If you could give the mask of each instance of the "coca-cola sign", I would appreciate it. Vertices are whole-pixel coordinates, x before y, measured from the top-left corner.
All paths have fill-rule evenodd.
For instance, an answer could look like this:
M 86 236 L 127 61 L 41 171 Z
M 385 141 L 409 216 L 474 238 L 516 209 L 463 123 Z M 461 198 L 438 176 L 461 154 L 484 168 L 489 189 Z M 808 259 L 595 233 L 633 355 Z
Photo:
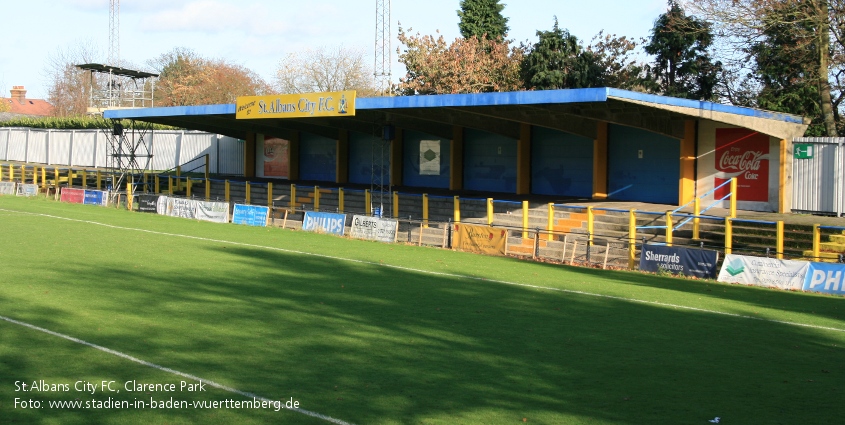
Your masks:
M 738 189 L 737 200 L 768 202 L 769 147 L 769 137 L 750 130 L 738 129 L 716 129 L 716 174 L 713 183 L 717 186 L 732 178 L 736 178 Z M 727 185 L 714 193 L 717 199 L 724 197 L 731 191 Z

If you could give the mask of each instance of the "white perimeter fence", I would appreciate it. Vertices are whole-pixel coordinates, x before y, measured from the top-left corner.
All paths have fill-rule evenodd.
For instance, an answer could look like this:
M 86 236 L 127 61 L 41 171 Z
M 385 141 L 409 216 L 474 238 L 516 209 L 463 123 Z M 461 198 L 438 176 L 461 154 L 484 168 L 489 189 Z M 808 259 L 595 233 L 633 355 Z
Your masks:
M 0 160 L 82 167 L 108 167 L 109 133 L 97 129 L 79 130 L 60 130 L 21 128 L 0 128 Z M 186 169 L 205 173 L 204 156 L 209 155 L 209 174 L 243 175 L 243 141 L 232 137 L 202 132 L 170 130 L 147 130 L 143 138 L 153 159 L 139 158 L 140 167 L 147 170 L 168 170 L 180 165 L 189 163 Z M 140 138 L 140 133 L 135 132 L 136 137 Z

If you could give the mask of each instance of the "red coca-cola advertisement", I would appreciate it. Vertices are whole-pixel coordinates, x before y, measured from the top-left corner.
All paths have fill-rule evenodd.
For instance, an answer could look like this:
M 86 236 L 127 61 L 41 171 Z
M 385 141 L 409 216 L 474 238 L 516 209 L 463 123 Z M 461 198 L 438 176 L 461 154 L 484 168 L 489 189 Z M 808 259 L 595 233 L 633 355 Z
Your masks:
M 716 136 L 715 164 L 716 172 L 714 183 L 716 187 L 732 178 L 737 178 L 737 201 L 757 201 L 768 202 L 769 148 L 769 136 L 748 129 L 732 128 L 729 129 L 716 129 Z M 729 184 L 715 191 L 715 199 L 720 199 L 730 193 Z

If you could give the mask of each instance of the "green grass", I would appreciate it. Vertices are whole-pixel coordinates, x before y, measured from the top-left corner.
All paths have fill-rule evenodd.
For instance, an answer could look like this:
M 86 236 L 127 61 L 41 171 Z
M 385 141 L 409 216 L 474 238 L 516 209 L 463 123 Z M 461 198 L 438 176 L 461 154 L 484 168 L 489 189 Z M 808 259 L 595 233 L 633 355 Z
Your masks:
M 33 212 L 159 232 L 151 233 L 0 210 L 0 315 L 69 335 L 153 363 L 272 399 L 296 399 L 304 409 L 357 424 L 490 424 L 509 423 L 552 424 L 702 424 L 718 415 L 724 424 L 827 424 L 840 422 L 845 413 L 841 395 L 845 389 L 845 299 L 651 275 L 560 266 L 426 248 L 350 240 L 321 234 L 208 223 L 36 199 L 0 197 L 0 209 Z M 226 409 L 25 410 L 12 406 L 15 396 L 47 400 L 136 399 L 139 394 L 16 393 L 15 381 L 73 382 L 112 380 L 178 384 L 183 378 L 0 319 L 0 423 L 327 423 L 298 413 Z M 174 398 L 189 400 L 246 399 L 235 394 L 213 389 L 201 394 L 175 393 Z M 185 238 L 161 233 L 197 236 L 216 241 Z M 151 393 L 142 397 L 168 398 L 171 394 Z M 840 331 L 800 326 L 796 324 L 835 328 Z

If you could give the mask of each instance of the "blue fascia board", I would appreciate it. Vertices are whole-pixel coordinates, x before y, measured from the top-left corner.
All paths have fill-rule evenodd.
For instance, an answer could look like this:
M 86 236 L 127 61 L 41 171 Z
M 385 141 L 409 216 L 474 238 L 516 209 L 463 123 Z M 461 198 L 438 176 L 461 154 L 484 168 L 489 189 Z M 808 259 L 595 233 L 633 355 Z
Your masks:
M 572 89 L 533 91 L 503 92 L 467 94 L 424 95 L 368 98 L 356 98 L 356 109 L 391 109 L 414 108 L 455 107 L 522 105 L 539 104 L 572 103 L 603 102 L 607 100 L 607 88 L 589 88 L 585 89 Z
M 104 118 L 117 119 L 141 119 L 147 117 L 189 116 L 216 115 L 221 115 L 236 114 L 236 104 L 219 104 L 217 105 L 185 106 L 171 107 L 164 107 L 133 109 L 122 109 L 106 110 L 103 114 Z
M 493 106 L 512 106 L 538 104 L 592 103 L 607 101 L 608 97 L 613 97 L 662 105 L 681 107 L 794 123 L 803 124 L 803 117 L 794 115 L 708 102 L 642 93 L 612 88 L 587 88 L 585 89 L 572 89 L 464 94 L 427 95 L 365 98 L 356 98 L 356 109 L 366 110 L 418 108 Z M 220 115 L 234 115 L 236 111 L 236 104 L 213 105 L 105 110 L 104 118 L 123 119 L 141 119 L 151 117 Z
M 803 124 L 803 117 L 795 115 L 768 111 L 745 107 L 727 105 L 706 101 L 701 101 L 656 95 L 611 88 L 607 88 L 607 96 L 614 97 L 670 106 L 690 108 L 700 110 L 718 112 L 751 117 L 775 120 L 792 123 Z

